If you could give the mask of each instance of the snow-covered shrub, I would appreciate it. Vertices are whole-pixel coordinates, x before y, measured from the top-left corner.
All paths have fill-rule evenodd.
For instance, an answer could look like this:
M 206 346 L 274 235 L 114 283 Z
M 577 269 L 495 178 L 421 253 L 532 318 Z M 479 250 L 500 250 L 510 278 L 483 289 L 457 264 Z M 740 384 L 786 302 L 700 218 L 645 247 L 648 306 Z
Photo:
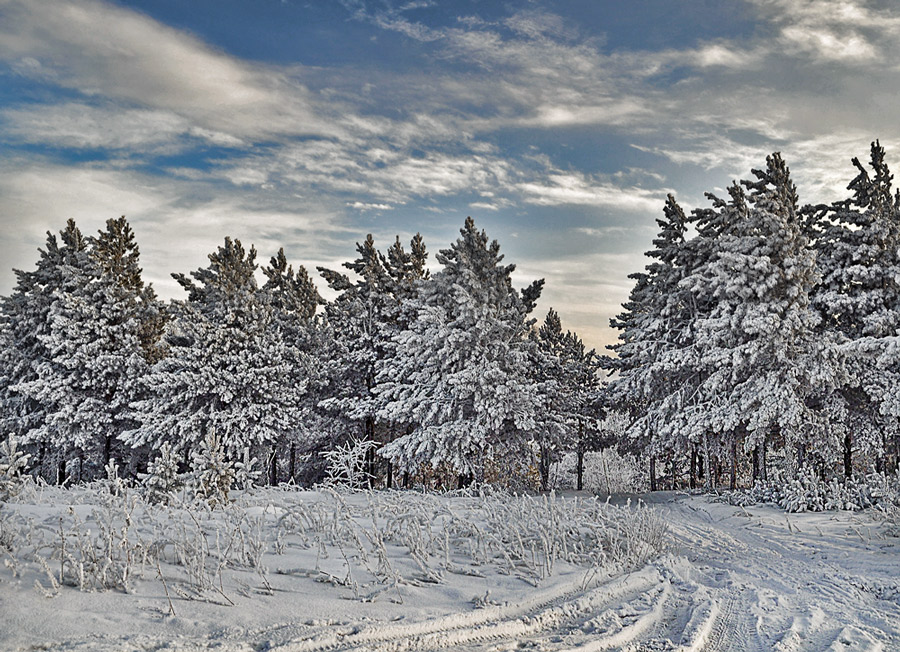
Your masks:
M 635 456 L 627 454 L 622 454 L 613 448 L 608 448 L 601 451 L 592 451 L 584 453 L 583 485 L 585 490 L 605 494 L 640 493 L 648 490 L 646 473 Z M 576 487 L 576 454 L 571 452 L 564 455 L 561 461 L 551 466 L 550 487 L 554 489 L 570 489 Z
M 346 486 L 352 489 L 359 489 L 365 486 L 370 476 L 365 470 L 365 460 L 370 451 L 378 446 L 377 442 L 370 440 L 353 439 L 328 451 L 320 453 L 328 462 L 325 484 L 329 486 Z
M 234 484 L 237 487 L 245 491 L 250 489 L 257 483 L 263 470 L 255 467 L 258 461 L 256 457 L 250 457 L 250 451 L 249 447 L 245 447 L 243 451 L 243 457 L 241 461 L 235 463 Z
M 11 433 L 5 441 L 0 442 L 0 501 L 6 500 L 18 494 L 24 482 L 24 472 L 28 463 L 30 456 L 21 452 L 17 447 L 16 439 Z
M 793 478 L 786 478 L 779 472 L 774 472 L 769 482 L 757 482 L 750 490 L 734 492 L 726 497 L 730 503 L 745 506 L 761 503 L 772 503 L 789 512 L 842 510 L 856 511 L 875 507 L 887 515 L 895 508 L 900 509 L 900 474 L 889 476 L 882 474 L 871 474 L 867 476 L 845 479 L 835 477 L 825 482 L 812 469 L 802 468 Z
M 199 451 L 194 453 L 192 461 L 192 488 L 196 499 L 205 501 L 212 507 L 228 504 L 228 495 L 233 485 L 235 474 L 234 464 L 227 457 L 214 431 L 210 430 L 201 444 Z
M 167 441 L 159 448 L 159 455 L 148 463 L 148 472 L 139 476 L 145 491 L 146 498 L 149 502 L 166 504 L 170 503 L 175 494 L 184 485 L 183 480 L 178 471 L 178 461 L 171 445 Z
M 108 490 L 112 495 L 117 496 L 123 493 L 128 486 L 128 481 L 124 478 L 120 476 L 119 471 L 120 467 L 115 459 L 110 459 L 104 469 L 106 477 L 105 482 Z

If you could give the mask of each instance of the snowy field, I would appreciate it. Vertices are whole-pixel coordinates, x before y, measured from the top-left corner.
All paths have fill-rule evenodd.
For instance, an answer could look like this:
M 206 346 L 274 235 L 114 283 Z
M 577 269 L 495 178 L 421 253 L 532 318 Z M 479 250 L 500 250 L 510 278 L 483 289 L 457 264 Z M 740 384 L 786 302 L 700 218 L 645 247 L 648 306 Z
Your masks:
M 0 509 L 0 650 L 282 650 L 641 650 L 900 650 L 900 542 L 885 525 L 862 513 L 787 514 L 774 507 L 736 507 L 695 495 L 653 493 L 649 507 L 621 501 L 615 506 L 586 495 L 518 497 L 494 492 L 488 495 L 264 490 L 238 496 L 224 509 L 148 506 L 131 494 L 46 488 L 30 489 Z

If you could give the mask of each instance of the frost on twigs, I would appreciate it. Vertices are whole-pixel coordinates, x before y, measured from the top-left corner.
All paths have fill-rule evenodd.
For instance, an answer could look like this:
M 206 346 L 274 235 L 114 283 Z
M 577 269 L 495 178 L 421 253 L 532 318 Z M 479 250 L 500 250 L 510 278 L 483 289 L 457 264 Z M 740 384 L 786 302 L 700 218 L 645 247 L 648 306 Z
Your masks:
M 18 494 L 24 482 L 24 472 L 28 463 L 30 456 L 21 452 L 17 447 L 16 439 L 11 433 L 5 441 L 0 442 L 0 500 L 6 500 Z
M 600 578 L 639 567 L 664 551 L 670 538 L 665 524 L 653 510 L 642 506 L 614 506 L 594 497 L 518 496 L 497 490 L 439 495 L 415 492 L 340 492 L 328 489 L 304 492 L 259 488 L 252 493 L 236 492 L 235 498 L 212 509 L 203 503 L 151 504 L 127 488 L 118 496 L 83 486 L 69 489 L 50 487 L 29 496 L 36 502 L 4 505 L 0 520 L 0 553 L 8 570 L 50 598 L 72 589 L 89 592 L 111 590 L 157 597 L 159 611 L 174 613 L 178 598 L 229 607 L 280 591 L 306 591 L 298 583 L 318 582 L 346 598 L 367 602 L 382 600 L 404 603 L 413 587 L 420 594 L 429 587 L 478 577 L 488 583 L 503 577 L 522 582 L 523 587 L 537 587 L 550 577 L 570 573 Z M 482 602 L 489 606 L 492 597 L 484 594 Z
M 351 489 L 361 489 L 366 485 L 370 477 L 365 468 L 365 461 L 371 450 L 378 445 L 376 441 L 357 439 L 352 439 L 342 445 L 337 446 L 332 450 L 323 452 L 322 456 L 327 460 L 326 479 L 325 484 L 329 486 L 345 486 Z

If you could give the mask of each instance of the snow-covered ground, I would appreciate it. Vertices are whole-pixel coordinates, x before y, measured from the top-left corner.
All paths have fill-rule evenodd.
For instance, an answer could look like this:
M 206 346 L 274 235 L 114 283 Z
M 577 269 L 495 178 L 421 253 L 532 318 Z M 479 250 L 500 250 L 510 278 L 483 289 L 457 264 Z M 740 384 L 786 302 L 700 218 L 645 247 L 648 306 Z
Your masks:
M 0 507 L 0 650 L 224 650 L 497 650 L 900 650 L 900 542 L 869 516 L 844 512 L 787 515 L 773 507 L 736 507 L 682 494 L 653 493 L 649 509 L 610 505 L 574 492 L 557 497 L 426 495 L 411 492 L 357 493 L 262 491 L 241 497 L 227 510 L 163 509 L 80 490 L 45 489 Z M 87 591 L 94 583 L 120 588 Z

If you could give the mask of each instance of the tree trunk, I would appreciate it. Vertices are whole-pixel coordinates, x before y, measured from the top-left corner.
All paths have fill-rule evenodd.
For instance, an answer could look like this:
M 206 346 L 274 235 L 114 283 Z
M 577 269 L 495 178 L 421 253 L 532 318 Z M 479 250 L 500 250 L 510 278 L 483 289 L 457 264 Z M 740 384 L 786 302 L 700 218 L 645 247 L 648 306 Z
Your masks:
M 546 446 L 540 446 L 539 466 L 540 484 L 541 491 L 549 491 L 549 482 L 550 464 L 551 452 Z
M 852 475 L 852 436 L 848 431 L 845 435 L 844 439 L 843 462 L 845 478 L 850 479 Z
M 295 483 L 296 481 L 295 475 L 296 473 L 295 462 L 296 464 L 296 455 L 295 444 L 293 441 L 290 446 L 289 463 L 289 480 Z
M 606 456 L 604 454 L 604 450 L 600 450 L 601 461 L 603 462 L 604 471 L 604 475 L 606 482 L 607 496 L 611 495 L 611 485 L 609 477 L 609 470 Z
M 66 474 L 67 472 L 67 461 L 64 455 L 58 460 L 57 471 L 57 485 L 62 486 L 65 482 L 67 478 Z
M 367 487 L 372 489 L 375 478 L 375 452 L 374 448 L 370 448 L 366 451 L 364 471 L 367 477 Z M 365 441 L 375 441 L 375 423 L 372 415 L 365 418 Z
M 690 470 L 689 485 L 690 489 L 696 489 L 697 485 L 697 478 L 698 456 L 696 445 L 691 446 L 690 461 Z
M 277 446 L 273 443 L 270 451 L 269 462 L 269 484 L 273 486 L 277 485 L 278 478 L 277 477 Z
M 410 486 L 410 474 L 408 470 L 404 470 L 403 475 L 403 487 L 407 490 Z
M 650 483 L 650 491 L 652 492 L 657 491 L 656 464 L 656 460 L 655 456 L 651 456 L 649 465 Z
M 766 464 L 766 442 L 764 438 L 763 441 L 755 448 L 754 467 L 755 479 L 759 480 L 764 482 L 768 480 Z
M 111 459 L 112 439 L 112 435 L 106 435 L 104 442 L 104 468 L 108 466 Z
M 393 489 L 393 465 L 391 460 L 387 460 L 387 468 L 386 489 Z
M 730 488 L 733 492 L 736 488 L 737 459 L 737 442 L 734 438 L 731 443 L 730 477 Z
M 585 446 L 584 437 L 584 423 L 579 421 L 578 438 L 576 453 L 576 490 L 581 491 L 583 490 L 584 461 Z
M 709 436 L 708 432 L 704 432 L 703 439 L 703 454 L 705 469 L 704 473 L 705 477 L 705 486 L 707 490 L 712 490 L 714 478 L 713 477 L 713 471 L 709 446 Z

